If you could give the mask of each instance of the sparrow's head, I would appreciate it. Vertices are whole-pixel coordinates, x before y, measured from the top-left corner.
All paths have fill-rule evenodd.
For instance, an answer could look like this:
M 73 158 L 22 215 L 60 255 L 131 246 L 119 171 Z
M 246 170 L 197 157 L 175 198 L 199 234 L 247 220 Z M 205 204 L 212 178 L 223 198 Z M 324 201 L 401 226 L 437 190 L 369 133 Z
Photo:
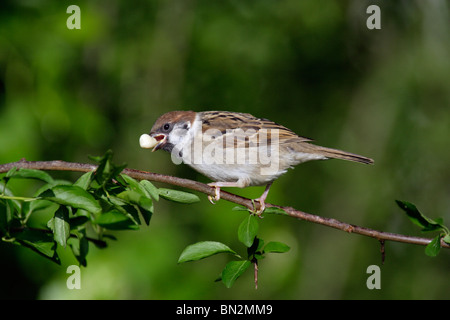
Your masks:
M 150 136 L 154 138 L 157 142 L 152 151 L 160 149 L 171 152 L 174 146 L 184 141 L 189 136 L 188 133 L 191 128 L 196 116 L 196 113 L 192 111 L 173 111 L 162 115 L 155 122 L 150 132 Z

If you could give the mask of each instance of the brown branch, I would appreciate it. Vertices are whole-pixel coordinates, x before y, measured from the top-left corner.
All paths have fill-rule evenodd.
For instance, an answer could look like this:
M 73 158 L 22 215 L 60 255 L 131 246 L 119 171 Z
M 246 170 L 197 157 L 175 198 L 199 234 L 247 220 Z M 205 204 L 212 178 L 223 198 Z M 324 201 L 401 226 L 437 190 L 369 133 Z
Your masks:
M 380 241 L 386 240 L 413 244 L 422 245 L 426 245 L 430 243 L 432 239 L 385 232 L 346 223 L 331 218 L 327 218 L 311 214 L 289 207 L 284 207 L 266 203 L 266 209 L 271 207 L 283 209 L 287 215 L 299 219 L 323 225 L 351 233 L 358 234 L 374 238 Z M 64 171 L 87 172 L 95 170 L 98 166 L 90 164 L 66 162 L 64 161 L 27 161 L 23 159 L 19 161 L 0 165 L 0 173 L 4 173 L 15 167 L 51 171 Z M 194 190 L 208 195 L 215 196 L 215 188 L 196 181 L 170 176 L 149 172 L 132 169 L 124 169 L 123 173 L 133 178 L 140 180 L 146 180 L 165 183 Z M 222 199 L 241 205 L 253 211 L 253 203 L 251 199 L 246 198 L 227 192 L 221 190 L 220 194 Z M 441 247 L 450 249 L 450 245 L 446 243 L 441 239 Z

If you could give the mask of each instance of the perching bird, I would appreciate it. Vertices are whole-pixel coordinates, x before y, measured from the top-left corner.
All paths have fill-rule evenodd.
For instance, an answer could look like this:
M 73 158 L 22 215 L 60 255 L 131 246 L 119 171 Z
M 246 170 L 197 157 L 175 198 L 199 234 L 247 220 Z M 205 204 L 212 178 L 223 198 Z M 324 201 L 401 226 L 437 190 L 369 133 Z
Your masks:
M 216 188 L 215 197 L 208 197 L 211 202 L 220 200 L 220 187 L 245 187 L 266 185 L 266 189 L 257 200 L 260 205 L 256 213 L 261 214 L 265 208 L 265 201 L 272 183 L 290 168 L 301 163 L 312 160 L 340 159 L 369 164 L 373 164 L 373 160 L 364 156 L 311 144 L 311 139 L 299 136 L 291 130 L 268 119 L 258 118 L 246 113 L 242 113 L 222 111 L 206 111 L 202 112 L 186 111 L 173 111 L 162 115 L 156 121 L 151 130 L 149 135 L 145 134 L 141 136 L 141 147 L 145 148 L 162 149 L 171 153 L 174 161 L 182 161 L 215 182 L 208 184 Z

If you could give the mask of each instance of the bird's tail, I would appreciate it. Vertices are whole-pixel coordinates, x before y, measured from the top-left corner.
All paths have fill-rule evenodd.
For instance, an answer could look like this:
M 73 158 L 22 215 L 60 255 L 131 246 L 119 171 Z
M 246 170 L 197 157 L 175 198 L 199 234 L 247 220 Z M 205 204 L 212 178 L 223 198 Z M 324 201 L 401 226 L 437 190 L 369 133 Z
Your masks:
M 340 159 L 345 160 L 357 162 L 367 164 L 373 164 L 374 160 L 370 158 L 340 150 L 320 146 L 307 143 L 303 146 L 307 149 L 311 149 L 306 152 L 308 152 L 321 155 L 326 158 Z

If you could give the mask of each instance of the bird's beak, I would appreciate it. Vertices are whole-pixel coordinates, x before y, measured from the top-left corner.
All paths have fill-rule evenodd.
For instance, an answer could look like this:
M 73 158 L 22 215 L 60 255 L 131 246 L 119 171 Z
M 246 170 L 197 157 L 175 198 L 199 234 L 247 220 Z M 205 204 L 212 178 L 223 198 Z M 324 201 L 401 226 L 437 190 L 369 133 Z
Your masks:
M 152 150 L 152 152 L 156 151 L 160 149 L 166 144 L 167 140 L 167 136 L 164 134 L 151 134 L 151 135 L 157 142 L 157 143 Z

